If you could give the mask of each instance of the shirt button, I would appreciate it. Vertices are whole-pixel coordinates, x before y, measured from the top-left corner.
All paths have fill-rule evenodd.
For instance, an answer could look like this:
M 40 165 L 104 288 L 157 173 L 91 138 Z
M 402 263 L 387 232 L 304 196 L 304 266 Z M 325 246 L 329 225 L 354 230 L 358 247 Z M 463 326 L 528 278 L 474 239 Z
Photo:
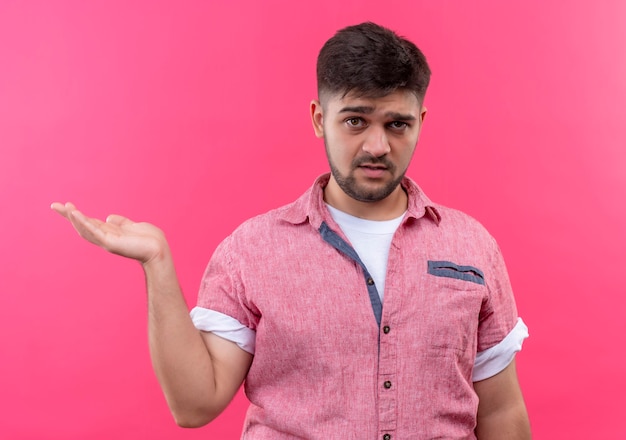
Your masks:
M 383 328 L 383 332 L 386 334 L 388 334 L 390 331 L 390 327 L 388 326 L 384 326 Z
M 367 284 L 369 285 L 373 285 L 374 283 L 374 282 L 373 278 L 369 277 L 367 280 Z
M 391 388 L 392 384 L 390 381 L 385 381 L 384 383 L 384 387 L 387 389 Z
M 384 434 L 382 438 L 384 439 L 382 440 L 391 440 L 391 435 L 389 434 Z

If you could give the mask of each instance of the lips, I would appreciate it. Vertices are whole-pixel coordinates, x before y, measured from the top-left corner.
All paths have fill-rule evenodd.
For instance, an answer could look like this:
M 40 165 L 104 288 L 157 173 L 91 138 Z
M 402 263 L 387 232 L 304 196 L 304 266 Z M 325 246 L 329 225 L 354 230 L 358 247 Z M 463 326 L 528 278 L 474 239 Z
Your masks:
M 383 176 L 387 169 L 384 165 L 372 164 L 363 164 L 358 167 L 365 175 L 370 178 L 379 178 Z

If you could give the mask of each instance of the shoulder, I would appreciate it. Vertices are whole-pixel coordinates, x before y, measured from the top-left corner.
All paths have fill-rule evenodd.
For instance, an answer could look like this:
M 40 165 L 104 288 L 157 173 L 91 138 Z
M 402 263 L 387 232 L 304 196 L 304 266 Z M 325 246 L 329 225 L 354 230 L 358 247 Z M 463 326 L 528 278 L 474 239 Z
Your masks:
M 278 207 L 252 217 L 244 221 L 235 229 L 231 235 L 238 237 L 260 232 L 264 230 L 269 230 L 282 225 L 285 223 L 290 223 L 290 216 L 294 210 L 298 202 L 294 200 L 294 202 Z
M 275 208 L 247 219 L 238 226 L 227 236 L 223 240 L 219 246 L 224 251 L 233 252 L 239 255 L 244 254 L 255 254 L 279 245 L 304 229 L 302 226 L 308 223 L 305 215 L 302 221 L 293 221 L 294 215 L 298 201 L 297 201 Z
M 322 188 L 327 177 L 323 174 L 316 181 L 312 187 L 311 187 L 295 200 L 289 203 L 255 216 L 243 222 L 230 236 L 237 239 L 259 238 L 258 234 L 284 233 L 286 229 L 301 229 L 300 226 L 307 224 L 320 224 L 319 218 L 323 216 L 323 205 Z
M 440 221 L 438 226 L 441 231 L 447 235 L 452 235 L 477 239 L 484 241 L 495 241 L 493 237 L 488 230 L 484 227 L 482 223 L 472 216 L 459 210 L 438 204 L 434 204 L 434 207 L 437 211 L 440 217 Z
M 468 228 L 488 234 L 490 233 L 486 229 L 481 222 L 471 215 L 457 209 L 438 204 L 434 204 L 435 207 L 441 216 L 441 224 L 449 228 Z
M 418 219 L 424 217 L 428 217 L 431 221 L 432 229 L 447 234 L 472 234 L 490 236 L 482 224 L 473 217 L 459 210 L 433 202 L 425 193 L 417 183 L 409 177 L 405 177 L 402 184 L 409 197 L 408 215 Z

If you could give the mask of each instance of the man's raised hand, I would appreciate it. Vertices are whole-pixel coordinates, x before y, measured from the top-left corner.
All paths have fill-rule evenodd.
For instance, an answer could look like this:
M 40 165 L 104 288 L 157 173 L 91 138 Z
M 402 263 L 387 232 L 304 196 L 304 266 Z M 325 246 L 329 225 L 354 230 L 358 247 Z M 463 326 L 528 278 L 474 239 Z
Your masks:
M 117 215 L 109 215 L 105 221 L 85 216 L 71 203 L 60 203 L 56 202 L 51 205 L 52 209 L 69 220 L 82 238 L 112 253 L 137 260 L 144 265 L 169 253 L 167 242 L 163 233 L 160 229 L 148 223 L 140 222 L 136 223 L 127 218 Z

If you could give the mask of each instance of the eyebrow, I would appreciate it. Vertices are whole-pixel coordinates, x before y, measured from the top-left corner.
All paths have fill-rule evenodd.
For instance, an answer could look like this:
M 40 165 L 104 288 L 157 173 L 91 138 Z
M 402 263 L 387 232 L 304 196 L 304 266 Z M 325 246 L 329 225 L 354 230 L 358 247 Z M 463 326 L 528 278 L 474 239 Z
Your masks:
M 347 106 L 338 111 L 341 113 L 351 113 L 370 114 L 374 112 L 374 108 L 369 106 Z M 410 121 L 417 120 L 415 116 L 411 114 L 403 114 L 395 112 L 389 112 L 385 113 L 385 117 L 395 120 L 406 121 Z

